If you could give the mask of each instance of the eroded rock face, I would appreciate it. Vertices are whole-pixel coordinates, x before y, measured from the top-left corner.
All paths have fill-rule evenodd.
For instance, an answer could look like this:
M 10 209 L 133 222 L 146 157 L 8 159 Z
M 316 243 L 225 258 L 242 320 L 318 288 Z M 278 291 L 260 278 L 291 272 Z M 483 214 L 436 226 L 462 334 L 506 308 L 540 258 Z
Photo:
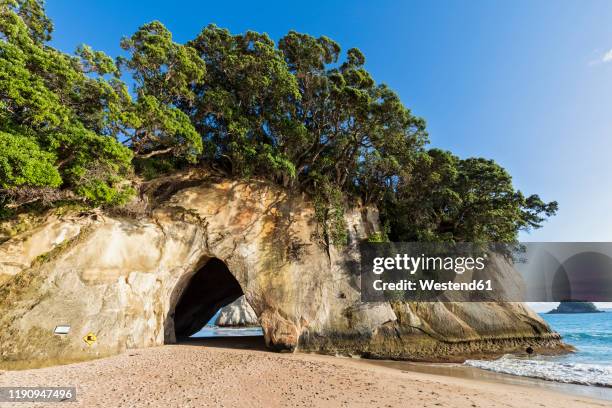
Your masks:
M 520 304 L 470 303 L 360 303 L 357 242 L 377 231 L 377 214 L 371 209 L 354 210 L 346 215 L 351 245 L 341 250 L 323 247 L 311 204 L 301 195 L 291 196 L 267 183 L 218 181 L 188 174 L 155 181 L 145 188 L 152 203 L 150 215 L 137 219 L 98 214 L 49 215 L 39 226 L 16 236 L 0 245 L 0 272 L 5 278 L 0 287 L 0 356 L 2 360 L 84 358 L 116 353 L 128 348 L 153 346 L 176 341 L 176 334 L 187 334 L 210 314 L 244 294 L 262 326 L 267 346 L 277 350 L 300 350 L 363 355 L 369 357 L 445 361 L 462 359 L 467 356 L 500 354 L 530 347 L 537 349 L 559 349 L 563 345 L 540 317 Z M 217 279 L 211 262 L 225 264 L 242 293 L 226 281 Z M 214 274 L 203 278 L 202 290 L 189 291 L 199 274 Z M 66 324 L 72 326 L 68 335 L 53 335 L 54 327 Z M 88 332 L 96 333 L 97 341 L 89 347 L 82 339 Z
M 234 327 L 255 326 L 259 324 L 256 314 L 244 296 L 242 296 L 230 304 L 221 309 L 219 315 L 215 321 L 215 325 L 222 327 Z

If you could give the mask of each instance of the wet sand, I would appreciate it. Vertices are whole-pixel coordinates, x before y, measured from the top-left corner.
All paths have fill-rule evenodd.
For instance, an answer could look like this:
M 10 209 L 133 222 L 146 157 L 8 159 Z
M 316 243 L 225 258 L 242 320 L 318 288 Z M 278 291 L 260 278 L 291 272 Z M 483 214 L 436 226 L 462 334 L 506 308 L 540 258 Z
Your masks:
M 441 375 L 431 372 L 420 372 L 408 363 L 380 362 L 307 354 L 278 354 L 264 350 L 261 338 L 233 338 L 191 340 L 181 344 L 129 351 L 120 355 L 93 361 L 45 368 L 0 372 L 0 386 L 77 386 L 77 402 L 40 404 L 18 403 L 0 403 L 2 407 L 50 406 L 117 407 L 402 407 L 527 407 L 570 408 L 612 406 L 611 402 L 554 390 L 536 385 L 521 385 L 483 378 L 463 378 L 459 375 Z
M 470 379 L 490 383 L 516 385 L 542 389 L 577 396 L 581 396 L 603 400 L 612 401 L 612 388 L 581 385 L 582 384 L 570 384 L 512 375 L 483 370 L 478 368 L 456 364 L 443 363 L 439 364 L 427 363 L 417 363 L 401 361 L 371 360 L 362 359 L 364 363 L 373 364 L 405 371 L 446 376 L 465 379 Z

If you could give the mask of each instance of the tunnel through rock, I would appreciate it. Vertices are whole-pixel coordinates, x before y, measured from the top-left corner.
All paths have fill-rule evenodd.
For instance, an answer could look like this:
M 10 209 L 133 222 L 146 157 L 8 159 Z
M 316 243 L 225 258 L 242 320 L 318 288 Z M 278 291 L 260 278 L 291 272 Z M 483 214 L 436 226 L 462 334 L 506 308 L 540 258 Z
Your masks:
M 243 295 L 243 290 L 224 262 L 216 258 L 212 258 L 194 274 L 181 296 L 176 306 L 174 316 L 174 322 L 176 338 L 185 338 L 194 334 L 207 324 L 220 308 L 224 307 Z

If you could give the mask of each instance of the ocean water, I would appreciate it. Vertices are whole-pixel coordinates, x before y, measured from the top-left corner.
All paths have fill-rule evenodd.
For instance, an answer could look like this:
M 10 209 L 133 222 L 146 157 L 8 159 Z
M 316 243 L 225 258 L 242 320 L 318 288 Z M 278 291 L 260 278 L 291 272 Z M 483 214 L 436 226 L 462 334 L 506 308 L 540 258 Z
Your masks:
M 200 331 L 191 336 L 193 338 L 223 337 L 232 337 L 255 336 L 263 336 L 263 332 L 261 327 L 228 328 L 225 327 L 211 326 L 206 325 Z
M 530 377 L 559 382 L 612 387 L 612 312 L 604 313 L 572 314 L 541 314 L 551 327 L 562 335 L 564 341 L 576 347 L 576 352 L 561 356 L 548 356 L 520 357 L 508 355 L 493 361 L 469 360 L 464 363 L 470 366 L 501 373 Z
M 258 326 L 250 327 L 232 328 L 234 327 L 219 327 L 214 324 L 219 316 L 221 310 L 218 310 L 215 314 L 204 327 L 190 337 L 193 338 L 225 337 L 261 336 L 263 336 L 263 332 L 262 328 Z

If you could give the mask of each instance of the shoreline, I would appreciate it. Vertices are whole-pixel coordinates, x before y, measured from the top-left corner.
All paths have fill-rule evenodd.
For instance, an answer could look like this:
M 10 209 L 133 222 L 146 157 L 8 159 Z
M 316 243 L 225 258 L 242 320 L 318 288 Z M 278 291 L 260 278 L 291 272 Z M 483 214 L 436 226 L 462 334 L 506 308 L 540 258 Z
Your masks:
M 77 402 L 69 406 L 101 407 L 106 406 L 198 407 L 203 405 L 233 407 L 245 406 L 262 407 L 314 406 L 319 407 L 340 407 L 405 406 L 406 401 L 411 401 L 413 406 L 424 406 L 456 408 L 526 406 L 535 406 L 555 408 L 572 407 L 612 406 L 612 402 L 599 399 L 595 395 L 582 396 L 559 389 L 538 386 L 537 382 L 526 378 L 523 384 L 512 384 L 505 381 L 496 381 L 482 371 L 457 369 L 455 375 L 445 374 L 431 364 L 345 358 L 307 353 L 282 354 L 265 351 L 262 339 L 244 338 L 221 339 L 199 339 L 180 344 L 129 350 L 119 355 L 85 362 L 43 368 L 0 372 L 0 386 L 77 386 Z M 40 406 L 40 404 L 14 403 L 15 407 Z M 444 371 L 451 367 L 443 365 Z
M 389 367 L 398 370 L 405 370 L 418 373 L 466 379 L 496 384 L 504 384 L 522 386 L 538 389 L 543 389 L 564 394 L 598 399 L 605 401 L 612 401 L 612 388 L 600 386 L 558 382 L 550 380 L 545 380 L 532 377 L 507 374 L 487 370 L 475 367 L 471 367 L 456 363 L 427 363 L 403 361 L 377 360 L 371 360 L 363 359 L 362 361 L 365 363 Z

